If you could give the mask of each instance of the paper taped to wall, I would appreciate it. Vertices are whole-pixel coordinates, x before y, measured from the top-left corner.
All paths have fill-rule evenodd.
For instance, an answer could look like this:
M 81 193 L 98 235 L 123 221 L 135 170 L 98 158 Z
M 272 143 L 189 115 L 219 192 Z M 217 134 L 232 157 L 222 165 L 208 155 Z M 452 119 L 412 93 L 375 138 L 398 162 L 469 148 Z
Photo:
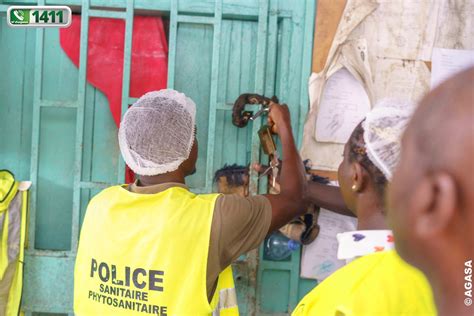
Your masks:
M 308 90 L 309 94 L 311 107 L 305 123 L 303 137 L 303 143 L 301 149 L 301 156 L 305 159 L 311 159 L 313 169 L 327 170 L 336 171 L 342 159 L 344 142 L 338 142 L 318 141 L 316 138 L 316 127 L 324 88 L 327 80 L 340 70 L 344 68 L 348 70 L 353 77 L 363 86 L 367 94 L 371 104 L 373 104 L 374 91 L 370 66 L 368 59 L 367 43 L 365 39 L 359 39 L 357 40 L 347 40 L 334 51 L 335 55 L 331 57 L 332 62 L 327 64 L 324 70 L 319 73 L 313 73 L 310 77 Z
M 318 236 L 314 242 L 303 247 L 303 252 L 301 262 L 301 277 L 306 278 L 315 279 L 321 281 L 346 264 L 346 260 L 338 260 L 337 257 L 338 244 L 336 236 L 339 233 L 355 230 L 357 225 L 357 219 L 353 217 L 341 215 L 321 208 L 318 218 L 318 223 L 320 227 L 320 231 Z
M 450 49 L 437 48 L 433 49 L 432 62 L 431 85 L 432 89 L 453 75 L 457 73 L 474 65 L 474 50 L 458 50 Z
M 317 141 L 326 142 L 332 142 L 345 144 L 349 138 L 353 130 L 371 108 L 369 98 L 362 84 L 345 68 L 341 68 L 328 79 L 323 90 L 317 119 L 315 135 Z

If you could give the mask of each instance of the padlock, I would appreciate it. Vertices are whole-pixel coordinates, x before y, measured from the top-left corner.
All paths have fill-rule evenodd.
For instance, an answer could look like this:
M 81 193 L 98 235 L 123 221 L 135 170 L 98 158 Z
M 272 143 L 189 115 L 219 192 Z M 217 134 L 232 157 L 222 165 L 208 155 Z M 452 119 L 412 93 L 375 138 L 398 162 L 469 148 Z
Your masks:
M 265 154 L 270 155 L 274 154 L 276 151 L 276 145 L 273 139 L 270 126 L 266 125 L 264 125 L 259 129 L 258 133 L 260 140 L 261 145 Z

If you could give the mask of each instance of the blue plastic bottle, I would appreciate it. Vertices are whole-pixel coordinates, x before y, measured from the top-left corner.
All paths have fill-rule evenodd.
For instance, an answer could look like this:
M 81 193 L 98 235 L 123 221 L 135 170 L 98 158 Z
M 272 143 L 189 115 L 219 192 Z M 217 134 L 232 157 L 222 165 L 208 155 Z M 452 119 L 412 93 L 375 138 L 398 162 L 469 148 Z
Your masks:
M 299 242 L 295 241 L 288 238 L 279 232 L 274 232 L 269 238 L 265 240 L 264 249 L 264 254 L 266 259 L 276 261 L 280 261 L 285 259 L 289 257 L 293 251 L 299 248 Z

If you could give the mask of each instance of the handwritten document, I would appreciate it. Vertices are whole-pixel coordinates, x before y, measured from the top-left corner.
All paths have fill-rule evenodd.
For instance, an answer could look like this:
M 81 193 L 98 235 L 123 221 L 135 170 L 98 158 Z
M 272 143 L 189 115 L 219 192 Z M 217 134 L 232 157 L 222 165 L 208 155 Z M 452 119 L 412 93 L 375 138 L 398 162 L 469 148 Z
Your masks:
M 346 260 L 338 260 L 337 257 L 338 244 L 336 236 L 339 233 L 355 230 L 357 225 L 357 218 L 341 215 L 321 208 L 318 218 L 318 223 L 320 227 L 320 231 L 318 236 L 314 242 L 303 247 L 303 252 L 301 262 L 301 277 L 315 279 L 321 281 L 346 264 Z
M 433 49 L 432 62 L 431 85 L 432 89 L 453 75 L 457 73 L 474 65 L 474 50 L 460 50 L 448 49 L 436 48 Z
M 369 94 L 369 99 L 372 100 L 373 90 L 369 86 L 372 82 L 372 77 L 370 74 L 370 69 L 369 52 L 367 48 L 368 43 L 363 36 L 349 38 L 353 31 L 376 9 L 378 5 L 376 0 L 347 0 L 343 15 L 336 34 L 332 44 L 323 70 L 319 73 L 313 73 L 310 77 L 308 84 L 310 100 L 310 109 L 304 126 L 303 139 L 301 150 L 301 156 L 312 161 L 312 168 L 323 170 L 337 170 L 342 158 L 342 154 L 344 146 L 342 143 L 326 142 L 321 142 L 316 139 L 316 127 L 321 103 L 322 93 L 327 80 L 336 72 L 343 67 L 348 67 L 359 74 L 362 78 Z M 366 43 L 360 46 L 362 40 Z
M 346 143 L 355 127 L 365 116 L 370 109 L 370 100 L 363 86 L 346 68 L 342 68 L 332 75 L 327 81 L 323 91 L 316 126 L 316 141 L 326 142 Z

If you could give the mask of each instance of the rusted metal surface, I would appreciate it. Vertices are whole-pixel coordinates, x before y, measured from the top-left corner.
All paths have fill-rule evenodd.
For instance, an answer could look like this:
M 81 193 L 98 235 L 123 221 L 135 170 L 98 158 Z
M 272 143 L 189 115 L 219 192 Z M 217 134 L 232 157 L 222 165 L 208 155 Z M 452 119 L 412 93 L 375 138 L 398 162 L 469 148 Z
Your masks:
M 275 95 L 271 98 L 266 97 L 262 95 L 249 93 L 245 93 L 240 95 L 236 100 L 233 106 L 232 117 L 232 121 L 235 126 L 240 127 L 244 127 L 247 125 L 253 114 L 253 112 L 249 111 L 245 111 L 245 106 L 248 104 L 261 104 L 263 108 L 268 108 L 272 102 L 278 103 L 278 99 Z

